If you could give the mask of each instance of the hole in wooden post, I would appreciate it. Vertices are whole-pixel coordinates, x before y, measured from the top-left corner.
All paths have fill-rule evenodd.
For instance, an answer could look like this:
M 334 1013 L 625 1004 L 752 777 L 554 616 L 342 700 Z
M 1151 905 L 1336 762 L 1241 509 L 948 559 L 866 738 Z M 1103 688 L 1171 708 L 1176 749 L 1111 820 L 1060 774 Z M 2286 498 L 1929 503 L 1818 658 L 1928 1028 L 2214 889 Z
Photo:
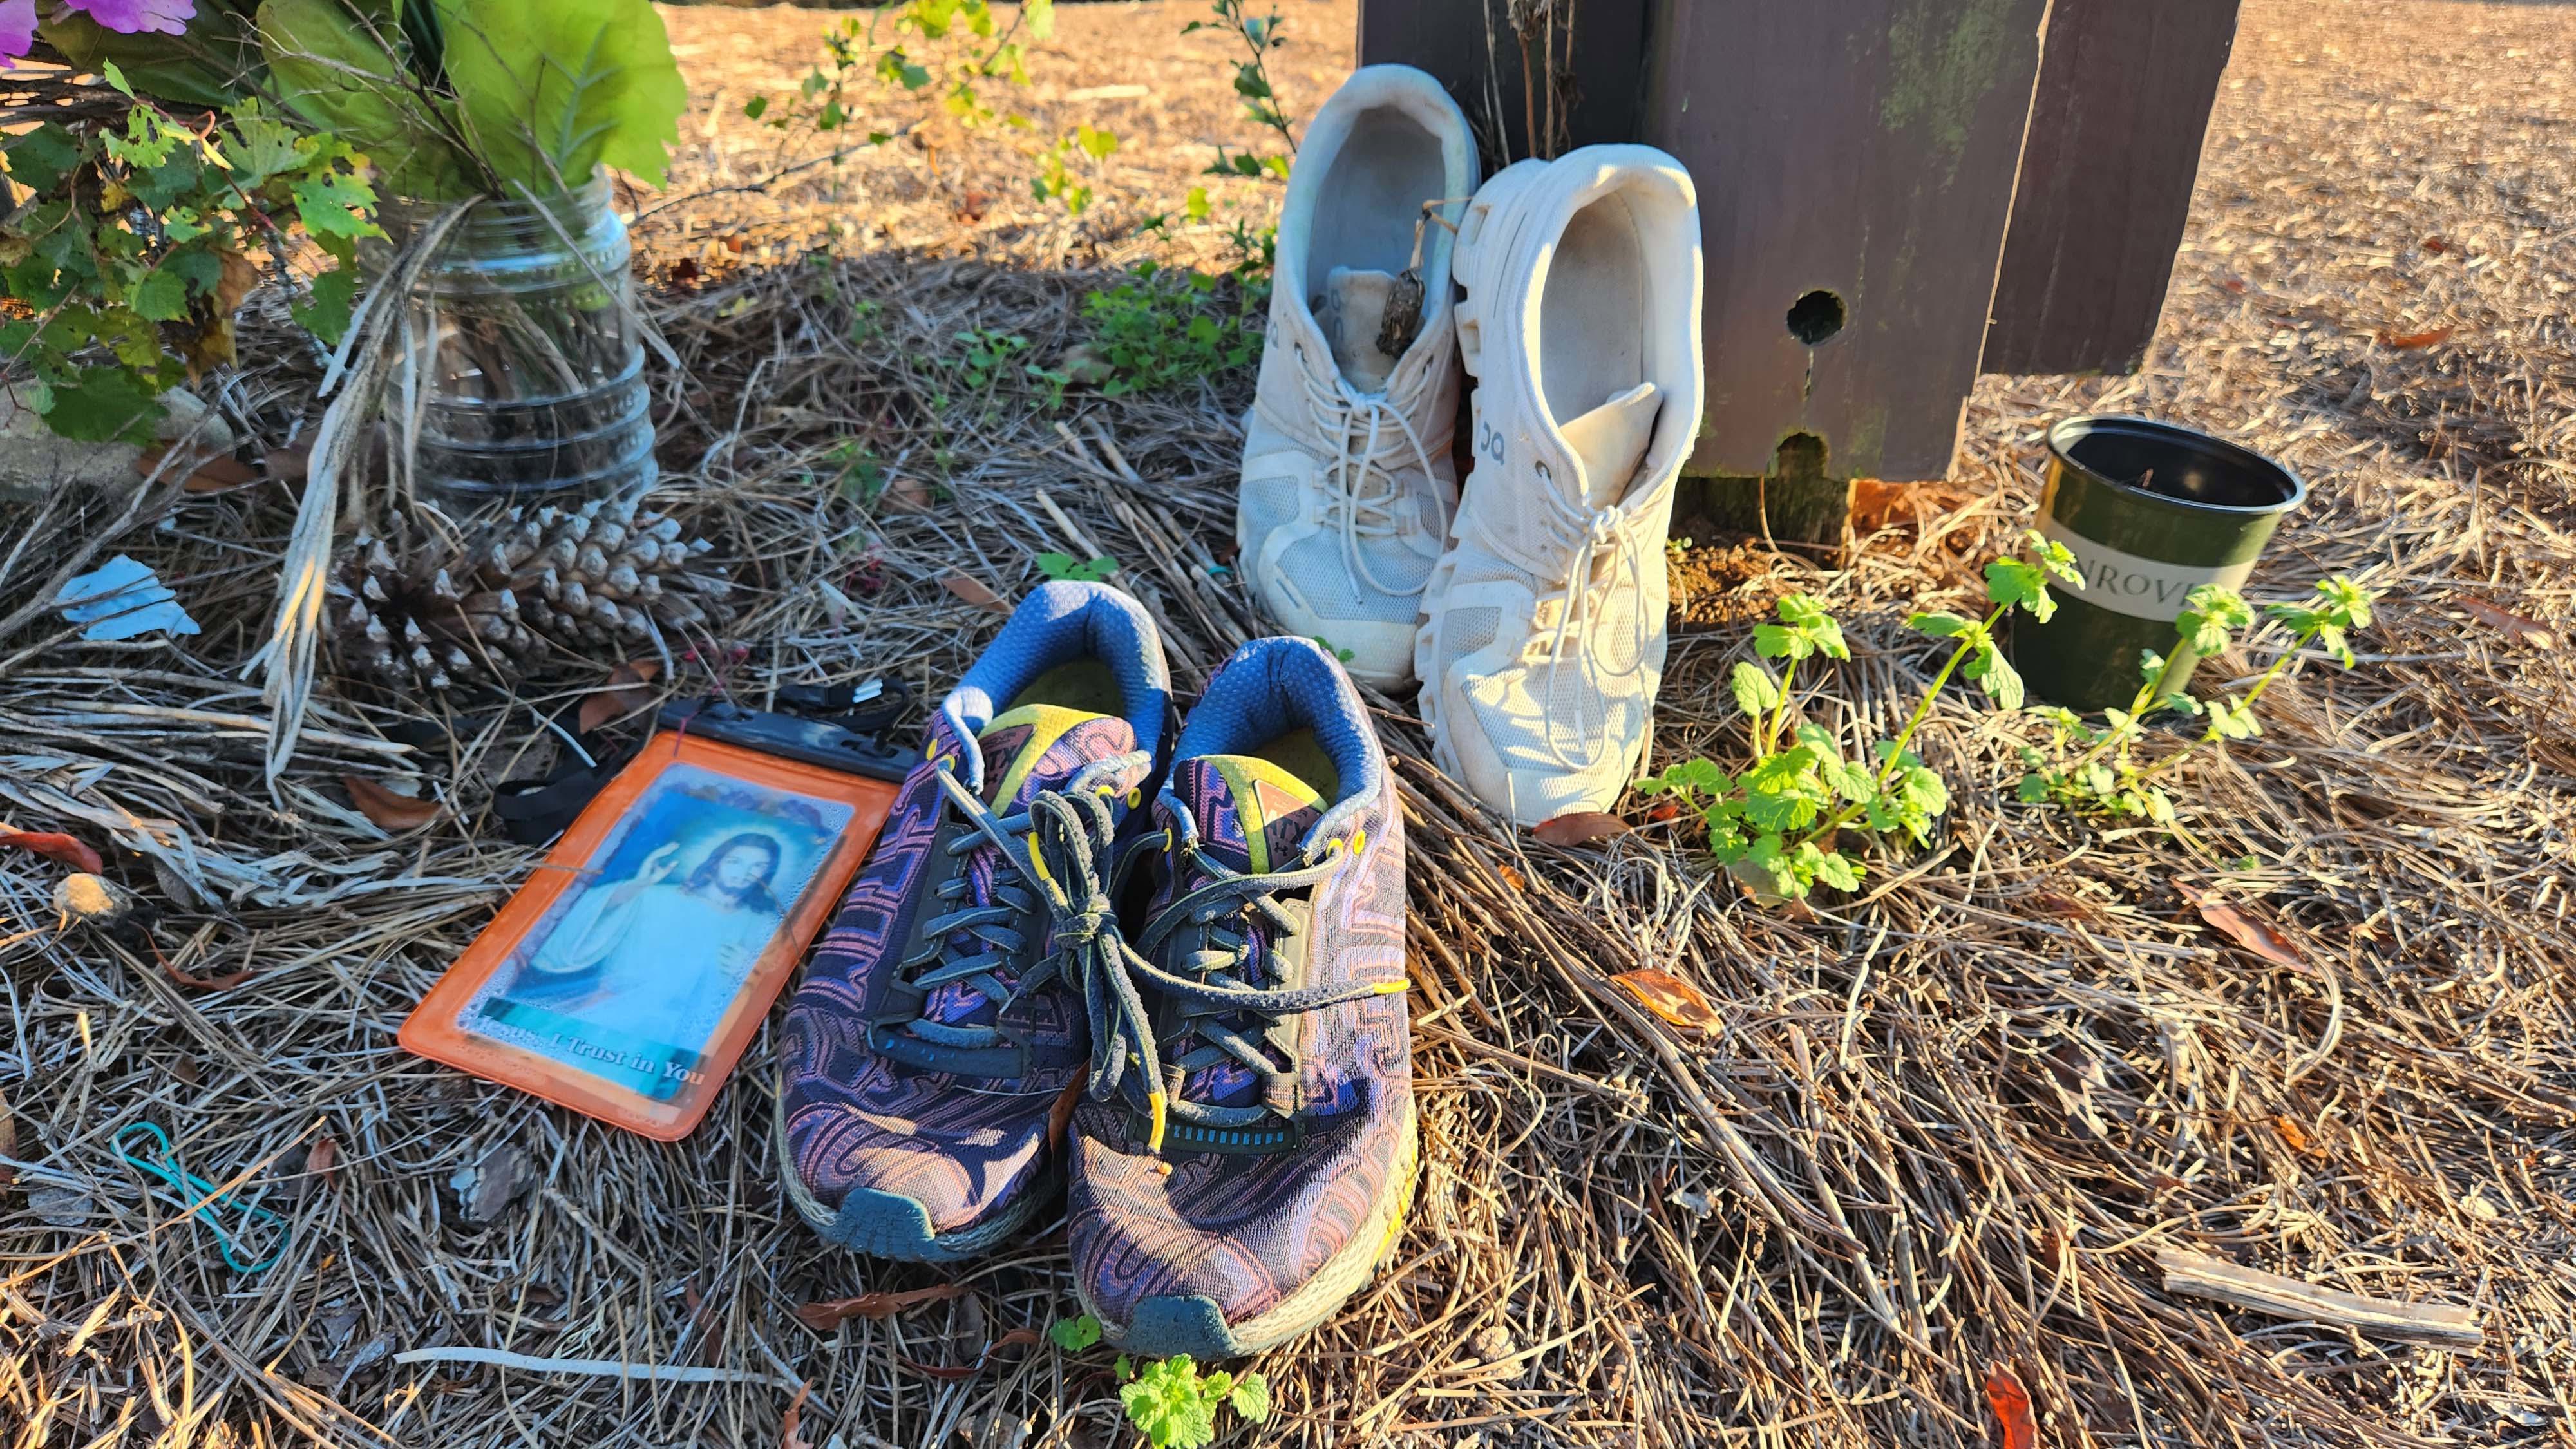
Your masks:
M 1819 289 L 1808 292 L 1798 298 L 1786 315 L 1787 330 L 1794 339 L 1806 346 L 1816 346 L 1836 336 L 1846 323 L 1846 307 L 1839 295 L 1830 290 Z

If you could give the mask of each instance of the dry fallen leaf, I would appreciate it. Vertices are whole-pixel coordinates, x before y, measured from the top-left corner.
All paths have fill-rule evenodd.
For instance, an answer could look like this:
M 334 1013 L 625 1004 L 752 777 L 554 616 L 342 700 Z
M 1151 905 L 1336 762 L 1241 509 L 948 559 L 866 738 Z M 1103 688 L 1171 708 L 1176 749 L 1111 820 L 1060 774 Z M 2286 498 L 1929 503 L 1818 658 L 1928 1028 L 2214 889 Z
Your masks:
M 928 512 L 935 500 L 929 485 L 919 478 L 906 475 L 890 479 L 878 495 L 876 502 L 878 507 L 896 512 L 920 514 Z
M 796 1392 L 783 1416 L 781 1449 L 813 1449 L 801 1435 L 801 1408 L 810 1394 L 810 1383 L 800 1382 Z
M 335 1184 L 338 1152 L 335 1139 L 326 1132 L 319 1135 L 307 1150 L 303 1170 L 313 1182 L 326 1186 Z
M 302 446 L 270 450 L 262 457 L 267 478 L 275 481 L 291 483 L 303 481 L 309 474 L 309 449 Z
M 808 1302 L 795 1311 L 797 1319 L 818 1333 L 828 1332 L 849 1318 L 860 1317 L 881 1320 L 923 1303 L 952 1300 L 969 1291 L 963 1283 L 947 1283 L 909 1291 L 879 1291 L 839 1300 Z
M 1526 878 L 1516 869 L 1508 865 L 1498 866 L 1498 873 L 1506 885 L 1516 892 L 1524 892 L 1528 889 Z
M 5 1095 L 0 1095 L 0 1158 L 14 1158 L 17 1154 L 17 1135 L 14 1117 L 10 1109 Z M 5 1191 L 14 1181 L 16 1169 L 0 1163 L 0 1191 Z
M 2002 1428 L 2001 1449 L 2038 1449 L 2039 1442 L 2030 1397 L 2008 1366 L 1998 1362 L 1991 1367 L 1985 1386 L 1989 1402 Z
M 340 777 L 354 806 L 371 822 L 392 834 L 415 829 L 435 818 L 443 808 L 438 801 L 400 795 L 363 777 L 344 774 Z
M 2429 253 L 2440 255 L 2449 250 L 2450 244 L 2442 237 L 2437 235 L 2426 237 L 2420 244 L 2421 249 Z
M 2537 621 L 2503 608 L 2475 595 L 2459 595 L 2460 606 L 2476 621 L 2502 634 L 2511 642 L 2543 650 L 2555 650 L 2554 632 Z
M 1042 1339 L 1035 1328 L 1022 1327 L 1013 1329 L 988 1345 L 972 1365 L 933 1365 L 906 1358 L 900 1360 L 906 1368 L 938 1381 L 957 1382 L 974 1377 L 989 1364 L 995 1351 L 1004 1347 L 1036 1345 Z
M 1610 978 L 1653 1012 L 1674 1026 L 1694 1030 L 1713 1030 L 1722 1022 L 1703 992 L 1689 982 L 1658 968 L 1641 968 L 1618 974 Z
M 2205 923 L 2219 931 L 2248 952 L 2286 968 L 2307 974 L 2314 970 L 2287 937 L 2267 921 L 2215 895 L 2182 886 L 2180 891 L 2195 907 Z
M 1602 812 L 1574 812 L 1547 820 L 1534 828 L 1533 835 L 1543 843 L 1563 847 L 1575 846 L 1627 833 L 1632 828 L 1618 816 Z
M 103 871 L 103 862 L 93 849 L 75 837 L 61 833 L 0 830 L 0 847 L 12 846 L 30 851 L 87 873 L 96 874 Z
M 942 580 L 943 588 L 965 603 L 993 612 L 1008 615 L 1011 611 L 1010 606 L 988 586 L 962 571 L 952 570 Z
M 648 687 L 659 674 L 660 664 L 655 658 L 623 662 L 612 670 L 602 687 L 585 698 L 578 713 L 578 726 L 585 734 L 614 721 L 634 715 L 651 706 L 654 701 L 654 692 Z
M 2296 1120 L 2286 1115 L 2275 1115 L 2274 1124 L 2277 1133 L 2294 1152 L 2306 1154 L 2312 1150 L 2312 1140 Z
M 2450 325 L 2422 331 L 2400 334 L 2383 329 L 2375 335 L 2382 345 L 2394 349 L 2418 349 L 2436 345 L 2448 339 L 2457 329 Z

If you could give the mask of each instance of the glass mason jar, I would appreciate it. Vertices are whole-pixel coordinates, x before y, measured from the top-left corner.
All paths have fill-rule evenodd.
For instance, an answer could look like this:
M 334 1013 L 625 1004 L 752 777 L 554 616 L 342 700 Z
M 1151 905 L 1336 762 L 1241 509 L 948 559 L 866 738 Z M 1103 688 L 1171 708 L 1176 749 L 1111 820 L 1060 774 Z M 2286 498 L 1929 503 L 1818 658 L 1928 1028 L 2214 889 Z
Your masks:
M 480 199 L 455 223 L 411 290 L 402 336 L 409 355 L 388 384 L 386 407 L 394 439 L 416 438 L 414 485 L 431 499 L 464 504 L 637 495 L 658 477 L 641 327 L 630 270 L 631 245 L 603 172 L 570 193 L 534 199 Z M 383 207 L 383 222 L 396 245 L 441 209 L 441 204 L 396 200 Z

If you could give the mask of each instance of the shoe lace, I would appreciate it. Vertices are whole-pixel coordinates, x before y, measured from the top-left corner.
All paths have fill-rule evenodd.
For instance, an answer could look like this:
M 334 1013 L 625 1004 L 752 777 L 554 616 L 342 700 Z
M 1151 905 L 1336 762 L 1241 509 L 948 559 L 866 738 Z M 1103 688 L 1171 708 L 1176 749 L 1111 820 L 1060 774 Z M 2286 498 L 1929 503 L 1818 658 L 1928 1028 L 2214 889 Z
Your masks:
M 942 758 L 934 774 L 948 808 L 969 826 L 945 844 L 949 854 L 972 857 L 937 888 L 934 896 L 944 910 L 923 924 L 923 945 L 896 964 L 897 979 L 922 996 L 920 1014 L 903 1025 L 911 1035 L 936 1046 L 971 1049 L 1000 1045 L 1005 1038 L 996 1026 L 942 1022 L 931 1018 L 935 993 L 942 987 L 958 983 L 995 1004 L 997 1020 L 1015 1001 L 1064 976 L 1062 944 L 1032 961 L 1028 954 L 1051 920 L 1050 904 L 1033 885 L 1025 839 L 1071 798 L 1110 819 L 1108 806 L 1098 790 L 1038 793 L 1025 809 L 1000 814 L 954 776 L 953 762 Z M 1086 768 L 1084 776 L 1121 766 L 1128 757 L 1114 757 Z M 1104 823 L 1105 839 L 1114 838 L 1114 825 Z M 1013 979 L 1002 973 L 1025 962 Z
M 1176 867 L 1201 877 L 1201 884 L 1171 899 L 1131 945 L 1121 931 L 1101 864 L 1109 845 L 1105 809 L 1095 801 L 1042 797 L 1035 805 L 1037 874 L 1053 916 L 1054 941 L 1083 992 L 1093 1044 L 1087 1090 L 1097 1102 L 1118 1099 L 1132 1066 L 1143 1086 L 1143 1109 L 1149 1121 L 1148 1151 L 1160 1152 L 1169 1120 L 1217 1126 L 1278 1107 L 1231 1109 L 1188 1102 L 1167 1077 L 1234 1060 L 1269 1078 L 1297 1071 L 1293 1051 L 1285 1068 L 1276 1067 L 1260 1042 L 1226 1018 L 1249 1018 L 1268 1026 L 1290 1016 L 1405 988 L 1403 981 L 1280 988 L 1252 985 L 1247 970 L 1257 931 L 1273 942 L 1295 932 L 1299 922 L 1275 899 L 1281 892 L 1314 887 L 1340 869 L 1347 858 L 1337 843 L 1323 862 L 1300 869 L 1265 873 L 1236 872 L 1201 849 L 1193 836 L 1178 842 Z M 1150 958 L 1185 926 L 1200 928 L 1201 945 L 1169 971 Z M 1157 1041 L 1148 992 L 1179 1004 L 1181 1020 L 1169 1042 Z M 1194 1035 L 1204 1044 L 1165 1063 L 1163 1050 Z
M 1563 587 L 1542 596 L 1540 605 L 1557 604 L 1557 619 L 1545 651 L 1551 666 L 1564 662 L 1571 646 L 1587 687 L 1576 689 L 1573 738 L 1590 743 L 1593 753 L 1578 760 L 1559 745 L 1560 732 L 1551 725 L 1544 731 L 1550 756 L 1559 767 L 1579 772 L 1594 768 L 1613 748 L 1607 737 L 1608 710 L 1605 702 L 1598 719 L 1587 720 L 1590 700 L 1607 698 L 1607 685 L 1632 679 L 1644 671 L 1652 629 L 1641 608 L 1630 609 L 1632 636 L 1627 668 L 1605 668 L 1594 645 L 1594 623 L 1608 615 L 1613 594 L 1623 585 L 1643 589 L 1644 547 L 1642 516 L 1613 505 L 1591 510 L 1567 502 L 1544 462 L 1539 465 L 1543 487 L 1535 490 L 1545 501 L 1567 552 Z M 1606 553 L 1614 562 L 1608 570 L 1598 568 Z
M 1404 494 L 1394 470 L 1409 461 L 1418 465 L 1426 478 L 1434 476 L 1430 454 L 1402 409 L 1385 393 L 1358 393 L 1336 372 L 1327 379 L 1309 371 L 1303 374 L 1309 414 L 1318 421 L 1336 451 L 1326 466 L 1325 510 L 1337 528 L 1346 564 L 1353 575 L 1381 594 L 1403 596 L 1412 590 L 1387 586 L 1369 567 L 1361 540 L 1391 537 L 1399 530 L 1395 507 Z M 1449 520 L 1445 500 L 1436 499 L 1439 529 L 1445 535 Z

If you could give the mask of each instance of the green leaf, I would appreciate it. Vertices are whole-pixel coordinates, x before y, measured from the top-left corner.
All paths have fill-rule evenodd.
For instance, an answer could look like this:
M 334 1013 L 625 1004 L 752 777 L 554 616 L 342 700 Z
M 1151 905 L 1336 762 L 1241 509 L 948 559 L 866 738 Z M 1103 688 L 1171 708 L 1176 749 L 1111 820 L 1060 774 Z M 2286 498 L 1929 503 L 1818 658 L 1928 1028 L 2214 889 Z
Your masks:
M 1260 1372 L 1246 1372 L 1233 1386 L 1228 1401 L 1238 1415 L 1247 1421 L 1257 1423 L 1266 1421 L 1271 1407 L 1271 1394 L 1265 1378 Z
M 766 96 L 756 96 L 744 104 L 743 113 L 748 119 L 759 120 L 764 116 L 769 108 L 770 102 Z
M 662 186 L 687 93 L 659 13 L 645 0 L 434 0 L 446 45 L 445 64 L 466 130 L 497 171 L 540 195 L 585 183 L 602 163 L 631 172 L 651 186 Z
M 1976 621 L 1946 612 L 1920 612 L 1909 616 L 1904 624 L 1907 629 L 1932 637 L 1954 637 L 1977 628 Z
M 1847 891 L 1858 890 L 1863 868 L 1837 851 L 1819 853 L 1812 866 L 1814 879 L 1837 889 Z
M 2235 630 L 2250 626 L 2254 621 L 2253 611 L 2234 590 L 2216 584 L 2203 584 L 2192 589 L 2187 597 L 2184 610 L 2177 616 L 2176 627 L 2180 639 L 2199 654 L 2213 655 L 2226 648 Z
M 1143 1368 L 1134 1380 L 1122 1386 L 1119 1394 L 1129 1421 L 1157 1449 L 1196 1449 L 1214 1438 L 1214 1404 L 1189 1355 L 1180 1355 Z
M 2023 536 L 2025 551 L 2044 571 L 2069 587 L 2080 590 L 2085 587 L 2085 581 L 2071 552 L 2065 544 L 2049 538 L 2036 529 L 2027 529 Z
M 1757 719 L 1780 704 L 1781 694 L 1777 679 L 1766 669 L 1749 661 L 1741 661 L 1734 667 L 1730 682 L 1734 697 L 1742 712 Z
M 131 292 L 127 302 L 139 316 L 154 322 L 176 322 L 187 315 L 187 287 L 185 279 L 173 268 L 165 266 L 152 271 Z
M 1815 752 L 1802 747 L 1777 754 L 1760 761 L 1740 779 L 1746 795 L 1744 815 L 1758 829 L 1774 831 L 1800 830 L 1813 823 L 1830 797 L 1826 785 L 1815 775 Z
M 2019 783 L 2016 794 L 2018 800 L 2025 803 L 2044 803 L 2051 797 L 2050 780 L 2041 773 L 2026 773 Z
M 1988 601 L 1999 608 L 2022 607 L 2042 622 L 2046 622 L 2054 613 L 2055 605 L 2046 588 L 2047 575 L 2038 567 L 2017 558 L 1999 558 L 1988 563 L 1983 571 L 1988 587 Z
M 154 399 L 157 389 L 148 390 L 143 380 L 127 368 L 102 366 L 77 369 L 69 381 L 55 383 L 50 408 L 43 413 L 50 428 L 62 437 L 88 441 L 144 441 L 164 411 Z
M 339 266 L 312 279 L 310 301 L 290 305 L 292 318 L 326 345 L 336 347 L 352 322 L 357 268 L 344 262 Z
M 83 153 L 80 141 L 62 125 L 48 121 L 27 132 L 9 139 L 0 152 L 5 157 L 9 178 L 41 194 L 54 192 L 66 176 L 79 165 Z
M 390 50 L 386 39 L 362 27 L 347 7 L 334 0 L 262 0 L 258 10 L 259 41 L 280 98 L 294 112 L 366 154 L 395 193 L 431 199 L 459 199 L 472 192 L 467 161 L 444 139 L 445 124 L 452 119 L 444 102 L 428 100 L 414 89 L 406 66 Z
M 327 237 L 361 238 L 384 235 L 369 216 L 376 200 L 372 187 L 361 177 L 332 170 L 294 182 L 289 189 L 296 206 L 298 219 L 317 240 Z
M 1049 1335 L 1057 1347 L 1068 1352 L 1079 1352 L 1099 1342 L 1101 1338 L 1101 1326 L 1095 1316 L 1084 1314 L 1072 1319 L 1059 1319 L 1050 1324 Z
M 2008 711 L 2020 709 L 2025 699 L 2025 686 L 2021 677 L 2002 653 L 1989 647 L 1981 657 L 1981 666 L 1976 675 L 1977 681 L 1997 706 Z

